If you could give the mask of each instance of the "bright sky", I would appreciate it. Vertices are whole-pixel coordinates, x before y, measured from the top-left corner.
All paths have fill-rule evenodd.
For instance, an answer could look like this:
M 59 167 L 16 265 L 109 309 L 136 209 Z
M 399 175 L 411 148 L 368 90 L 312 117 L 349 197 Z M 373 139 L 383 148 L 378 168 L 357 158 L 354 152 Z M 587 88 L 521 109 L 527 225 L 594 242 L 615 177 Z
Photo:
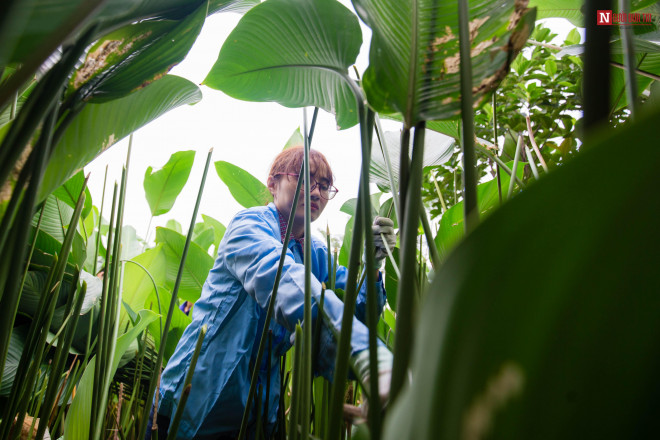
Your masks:
M 154 219 L 150 228 L 163 225 L 172 218 L 182 223 L 184 235 L 189 225 L 208 150 L 214 148 L 212 162 L 223 160 L 245 169 L 264 183 L 272 160 L 282 148 L 295 129 L 302 125 L 302 109 L 289 109 L 274 103 L 243 102 L 229 97 L 220 92 L 200 85 L 204 97 L 197 105 L 179 107 L 135 132 L 129 174 L 124 224 L 134 226 L 139 236 L 145 237 L 150 214 L 143 187 L 144 172 L 149 165 L 159 170 L 174 152 L 184 150 L 197 151 L 193 169 L 187 184 L 170 212 Z M 338 210 L 346 200 L 356 197 L 361 159 L 358 127 L 337 132 L 334 116 L 320 110 L 313 139 L 312 147 L 326 155 L 333 169 L 339 194 L 327 206 L 324 213 L 312 226 L 313 230 L 324 229 L 327 222 L 333 235 L 343 234 L 345 223 L 349 217 Z M 170 72 L 200 84 L 216 60 L 222 44 L 241 16 L 233 13 L 220 13 L 207 18 L 201 34 L 186 59 Z M 129 138 L 125 138 L 84 168 L 91 173 L 89 184 L 94 204 L 100 207 L 105 168 L 108 164 L 108 187 L 105 197 L 111 197 L 113 181 L 120 179 L 122 165 L 126 156 Z M 242 207 L 235 201 L 211 164 L 199 213 L 212 216 L 226 225 Z M 359 71 L 363 73 L 368 64 L 369 29 L 363 25 L 363 47 L 356 63 Z M 385 131 L 398 131 L 399 124 L 383 120 Z M 308 120 L 310 124 L 313 108 L 308 110 Z M 340 1 L 352 10 L 349 0 Z

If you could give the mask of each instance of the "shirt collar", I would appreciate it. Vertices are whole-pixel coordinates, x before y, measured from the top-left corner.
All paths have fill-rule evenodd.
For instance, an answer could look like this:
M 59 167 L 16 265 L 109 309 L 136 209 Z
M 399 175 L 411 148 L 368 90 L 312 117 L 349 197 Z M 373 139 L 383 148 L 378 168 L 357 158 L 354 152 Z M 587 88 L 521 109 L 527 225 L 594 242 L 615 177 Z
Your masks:
M 286 231 L 288 223 L 288 220 L 284 218 L 284 216 L 277 209 L 279 219 L 279 223 L 281 236 L 281 240 L 283 243 L 286 235 Z M 292 237 L 290 238 L 300 244 L 301 248 L 305 249 L 304 248 L 304 237 L 298 238 Z

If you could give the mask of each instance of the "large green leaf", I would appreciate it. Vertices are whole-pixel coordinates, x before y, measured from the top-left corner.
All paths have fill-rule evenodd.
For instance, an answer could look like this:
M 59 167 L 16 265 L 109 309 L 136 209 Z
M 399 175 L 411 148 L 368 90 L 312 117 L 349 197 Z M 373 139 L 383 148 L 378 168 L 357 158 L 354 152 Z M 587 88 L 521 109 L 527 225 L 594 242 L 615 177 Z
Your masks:
M 88 51 L 84 63 L 75 71 L 70 80 L 68 94 L 80 89 L 79 99 L 91 100 L 91 102 L 102 102 L 118 98 L 147 85 L 166 74 L 172 67 L 182 61 L 189 51 L 197 37 L 204 23 L 207 12 L 207 3 L 205 0 L 195 11 L 182 20 L 163 20 L 135 22 L 110 33 L 97 41 Z
M 256 206 L 264 206 L 272 201 L 272 195 L 265 185 L 249 173 L 236 165 L 223 161 L 216 161 L 215 166 L 216 170 L 221 180 L 226 184 L 235 200 L 244 207 L 248 208 Z
M 3 370 L 2 379 L 0 383 L 0 396 L 8 396 L 11 390 L 13 384 L 24 347 L 29 329 L 28 325 L 13 328 L 10 338 L 9 345 L 7 349 L 7 354 Z
M 167 274 L 166 271 L 167 260 L 163 249 L 163 245 L 159 244 L 154 248 L 148 250 L 132 259 L 136 264 L 129 262 L 125 263 L 123 284 L 122 299 L 128 306 L 132 310 L 150 309 L 150 305 L 147 300 L 153 292 L 155 296 L 155 287 L 165 286 Z M 122 308 L 120 325 L 125 325 L 129 321 L 129 317 Z M 151 308 L 158 312 L 158 307 Z M 166 310 L 161 313 L 166 316 Z
M 96 361 L 96 356 L 94 356 L 87 365 L 78 385 L 75 396 L 67 413 L 64 428 L 64 437 L 68 440 L 87 440 L 91 437 L 89 432 L 90 428 L 92 401 L 92 396 L 94 381 L 94 373 Z M 148 310 L 142 310 L 138 313 L 140 318 L 134 327 L 117 339 L 113 359 L 113 363 L 109 372 L 110 378 L 114 377 L 115 372 L 124 352 L 128 349 L 130 345 L 150 323 L 157 319 L 158 315 Z
M 464 211 L 464 204 L 462 200 L 442 214 L 439 231 L 434 240 L 441 258 L 445 258 L 465 234 Z M 497 183 L 497 178 L 477 185 L 477 191 L 478 209 L 481 217 L 487 216 L 499 206 L 499 191 Z M 510 182 L 510 176 L 505 172 L 501 172 L 501 189 L 505 200 Z M 518 163 L 517 177 L 522 180 L 524 172 L 524 167 L 525 163 Z M 507 165 L 512 170 L 512 162 L 508 162 Z
M 433 131 L 427 131 L 425 135 L 425 143 L 423 165 L 425 167 L 442 164 L 449 160 L 453 153 L 456 142 L 455 138 Z M 370 181 L 386 188 L 390 188 L 390 184 L 386 162 L 378 139 L 374 139 L 371 152 L 370 173 Z M 383 147 L 387 148 L 392 168 L 394 183 L 398 189 L 399 168 L 401 145 L 401 137 L 400 133 L 394 132 L 385 132 L 383 138 Z
M 178 293 L 178 297 L 188 301 L 195 302 L 200 296 L 203 285 L 213 264 L 213 259 L 205 250 L 201 248 L 195 243 L 191 241 L 189 247 L 182 278 Z M 158 227 L 156 234 L 156 243 L 162 243 L 164 254 L 166 258 L 166 287 L 172 292 L 179 268 L 182 254 L 186 239 L 183 235 L 166 228 Z
M 138 91 L 123 98 L 100 104 L 88 104 L 66 129 L 61 140 L 55 147 L 41 185 L 40 198 L 44 198 L 99 154 L 132 132 L 165 113 L 181 105 L 198 102 L 201 98 L 201 92 L 197 86 L 185 79 L 170 75 L 163 78 Z
M 36 248 L 43 252 L 53 255 L 61 253 L 61 247 L 73 213 L 73 209 L 67 204 L 54 196 L 49 196 L 44 203 L 43 214 L 36 244 Z M 71 250 L 68 261 L 72 264 L 82 268 L 86 258 L 86 245 L 82 236 L 76 231 L 72 244 Z M 32 223 L 33 226 L 32 235 L 36 229 L 39 216 L 38 212 L 33 218 Z
M 212 217 L 202 214 L 203 222 L 212 228 L 213 228 L 214 232 L 214 240 L 213 244 L 214 246 L 214 250 L 212 254 L 215 258 L 220 243 L 226 231 L 226 227 L 220 222 Z
M 86 0 L 36 0 L 29 2 L 21 2 L 22 15 L 27 14 L 27 19 L 25 23 L 11 23 L 10 36 L 19 39 L 10 59 L 17 62 L 25 61 L 27 57 L 55 35 L 55 30 L 67 24 L 75 29 L 79 22 L 70 22 L 75 12 Z M 96 12 L 87 23 L 92 20 L 100 22 L 99 35 L 103 35 L 109 30 L 118 28 L 147 19 L 182 19 L 207 2 L 203 0 L 162 0 L 158 1 L 148 0 L 106 0 L 101 9 Z M 209 13 L 224 11 L 242 12 L 258 2 L 256 0 L 210 0 L 209 5 Z
M 583 145 L 580 155 L 537 182 L 483 221 L 453 252 L 438 273 L 422 307 L 414 350 L 412 383 L 389 410 L 384 439 L 445 439 L 468 438 L 519 439 L 651 438 L 657 430 L 657 398 L 660 386 L 657 374 L 660 363 L 660 279 L 657 274 L 660 239 L 660 203 L 656 193 L 660 183 L 660 152 L 655 143 L 660 110 L 639 118 L 637 122 L 615 132 L 600 133 Z M 635 145 L 640 159 L 621 166 L 621 145 Z
M 186 315 L 176 306 L 174 309 L 167 336 L 164 357 L 165 364 L 174 352 L 177 344 L 186 327 L 191 323 L 192 319 Z M 160 309 L 165 317 L 169 310 L 171 299 L 171 292 L 166 289 L 159 289 L 159 298 L 156 297 L 154 290 L 147 299 L 147 303 L 146 307 L 150 308 L 154 312 L 158 313 L 159 307 L 158 299 L 160 299 Z M 154 339 L 155 347 L 159 350 L 161 341 L 162 329 L 161 325 L 159 321 L 155 321 L 150 324 L 148 328 Z
M 53 192 L 53 195 L 74 209 L 77 203 L 77 199 L 81 192 L 83 187 L 86 183 L 84 173 L 81 171 L 74 175 L 67 181 Z M 84 219 L 88 216 L 92 208 L 92 199 L 88 188 L 85 188 L 85 197 L 83 209 L 81 214 L 81 218 Z
M 180 151 L 173 154 L 162 168 L 154 172 L 151 166 L 147 167 L 143 184 L 145 191 L 146 198 L 150 208 L 152 216 L 158 216 L 169 212 L 188 179 L 193 165 L 195 153 L 192 149 L 187 151 Z
M 372 30 L 369 65 L 363 77 L 363 84 L 369 103 L 376 111 L 386 113 L 401 113 L 406 126 L 411 127 L 421 120 L 449 119 L 460 112 L 460 86 L 457 2 L 441 2 L 429 0 L 353 0 L 356 11 Z M 476 106 L 493 89 L 508 72 L 510 63 L 523 46 L 534 25 L 534 11 L 525 9 L 523 3 L 512 0 L 470 2 L 469 16 L 473 18 L 470 25 L 473 84 L 473 92 Z
M 242 19 L 225 41 L 215 64 L 203 83 L 238 99 L 250 101 L 274 101 L 288 107 L 317 106 L 335 115 L 339 129 L 351 127 L 358 122 L 355 97 L 346 80 L 348 69 L 356 60 L 362 41 L 358 18 L 336 0 L 268 0 L 251 9 Z

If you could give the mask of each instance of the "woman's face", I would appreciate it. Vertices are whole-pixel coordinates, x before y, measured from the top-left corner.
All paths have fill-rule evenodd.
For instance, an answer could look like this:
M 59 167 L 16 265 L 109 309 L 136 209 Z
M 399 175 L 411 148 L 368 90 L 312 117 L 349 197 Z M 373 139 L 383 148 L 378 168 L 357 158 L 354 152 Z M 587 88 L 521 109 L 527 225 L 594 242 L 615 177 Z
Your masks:
M 276 178 L 272 176 L 268 178 L 268 187 L 274 199 L 274 203 L 279 211 L 283 216 L 287 217 L 290 212 L 294 199 L 297 182 L 297 176 L 281 174 Z M 325 208 L 328 201 L 320 196 L 320 191 L 318 186 L 311 192 L 310 199 L 311 221 L 315 221 L 321 214 Z M 304 224 L 304 191 L 301 191 L 296 211 L 294 223 L 299 225 Z M 325 184 L 329 183 L 328 179 L 320 176 L 315 176 L 314 168 L 310 173 L 311 177 L 310 186 L 317 182 Z

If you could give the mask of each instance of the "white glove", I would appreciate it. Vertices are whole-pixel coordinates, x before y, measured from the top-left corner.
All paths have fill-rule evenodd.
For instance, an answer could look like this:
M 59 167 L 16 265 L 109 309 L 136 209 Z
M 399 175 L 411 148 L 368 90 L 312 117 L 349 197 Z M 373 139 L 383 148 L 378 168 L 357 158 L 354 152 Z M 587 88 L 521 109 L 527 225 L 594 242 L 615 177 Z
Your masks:
M 396 246 L 396 236 L 393 229 L 394 224 L 392 220 L 386 217 L 375 216 L 372 228 L 374 242 L 376 266 L 379 269 L 388 254 L 385 245 L 385 242 L 391 251 Z
M 393 356 L 387 347 L 380 345 L 377 347 L 378 369 L 378 392 L 381 406 L 385 406 L 389 398 L 391 376 L 393 360 Z M 369 350 L 366 349 L 353 356 L 352 361 L 355 373 L 368 393 L 370 392 Z

